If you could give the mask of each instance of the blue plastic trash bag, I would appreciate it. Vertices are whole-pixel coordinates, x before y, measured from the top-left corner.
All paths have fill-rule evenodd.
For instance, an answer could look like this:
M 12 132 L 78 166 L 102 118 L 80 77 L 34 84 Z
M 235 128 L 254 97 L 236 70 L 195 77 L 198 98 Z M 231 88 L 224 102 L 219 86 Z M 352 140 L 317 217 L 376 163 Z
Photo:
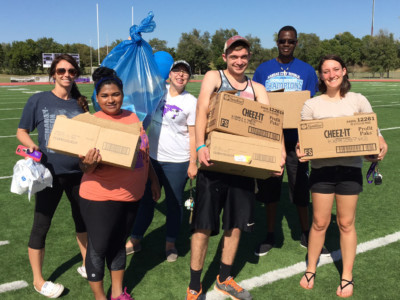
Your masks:
M 152 48 L 141 36 L 141 32 L 151 32 L 155 29 L 156 25 L 153 19 L 154 15 L 153 12 L 149 12 L 148 16 L 141 22 L 139 26 L 135 25 L 130 28 L 130 34 L 131 40 L 126 40 L 117 45 L 107 56 L 103 61 L 101 65 L 115 70 L 117 74 L 123 83 L 123 88 L 124 96 L 122 108 L 136 113 L 138 117 L 143 123 L 144 127 L 146 128 L 160 100 L 165 92 L 165 80 L 161 75 L 154 58 Z M 95 110 L 99 112 L 100 108 L 97 102 L 96 97 L 96 90 L 92 96 L 92 100 Z

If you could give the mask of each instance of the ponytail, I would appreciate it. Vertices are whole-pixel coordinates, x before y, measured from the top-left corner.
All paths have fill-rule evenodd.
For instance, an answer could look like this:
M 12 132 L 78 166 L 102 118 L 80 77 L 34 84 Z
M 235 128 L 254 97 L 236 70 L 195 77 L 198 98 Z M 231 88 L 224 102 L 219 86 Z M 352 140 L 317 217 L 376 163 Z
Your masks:
M 82 95 L 79 90 L 76 83 L 74 82 L 72 85 L 71 92 L 70 90 L 71 98 L 78 100 L 77 101 L 78 105 L 82 108 L 84 112 L 88 112 L 89 110 L 87 99 L 87 97 Z

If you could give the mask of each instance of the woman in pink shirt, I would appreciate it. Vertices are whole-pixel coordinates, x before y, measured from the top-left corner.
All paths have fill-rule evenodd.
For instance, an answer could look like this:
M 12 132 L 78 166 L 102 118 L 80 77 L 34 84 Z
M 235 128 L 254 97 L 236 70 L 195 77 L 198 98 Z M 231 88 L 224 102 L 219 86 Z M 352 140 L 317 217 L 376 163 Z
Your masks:
M 96 300 L 107 300 L 103 286 L 105 263 L 110 271 L 112 284 L 111 291 L 111 299 L 130 300 L 131 296 L 124 290 L 122 285 L 126 261 L 125 246 L 125 241 L 132 227 L 139 205 L 139 201 L 143 195 L 147 179 L 151 179 L 153 196 L 157 200 L 160 196 L 160 190 L 157 178 L 149 163 L 148 137 L 142 128 L 141 137 L 141 143 L 134 170 L 107 165 L 101 163 L 101 149 L 90 149 L 85 157 L 81 157 L 81 167 L 84 173 L 80 188 L 80 196 L 82 197 L 81 210 L 88 232 L 88 247 L 86 259 L 86 268 L 89 282 Z M 121 109 L 123 98 L 123 85 L 114 70 L 104 67 L 99 67 L 93 74 L 93 79 L 95 83 L 96 99 L 102 111 L 95 112 L 94 116 L 126 124 L 140 122 L 135 113 Z

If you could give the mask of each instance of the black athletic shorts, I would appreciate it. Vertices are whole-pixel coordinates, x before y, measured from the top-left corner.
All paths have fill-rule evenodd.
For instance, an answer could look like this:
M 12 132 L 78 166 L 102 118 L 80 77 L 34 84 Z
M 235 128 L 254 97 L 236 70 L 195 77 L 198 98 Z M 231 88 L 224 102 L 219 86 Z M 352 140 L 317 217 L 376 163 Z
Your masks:
M 198 171 L 196 182 L 196 194 L 192 225 L 192 230 L 201 229 L 211 230 L 211 235 L 218 235 L 220 226 L 220 214 L 223 209 L 222 222 L 222 227 L 223 231 L 239 228 L 240 230 L 250 232 L 254 226 L 254 222 L 253 213 L 255 196 L 254 192 L 255 182 L 253 178 L 206 171 Z
M 309 179 L 308 162 L 299 162 L 298 158 L 295 151 L 296 142 L 285 141 L 285 147 L 287 155 L 286 160 L 286 166 L 285 164 L 288 180 L 289 192 L 289 196 L 291 203 L 302 207 L 306 207 L 310 204 L 309 187 Z M 282 183 L 283 179 L 283 174 L 279 177 L 271 177 L 267 179 L 257 179 L 258 192 L 256 195 L 257 200 L 266 204 L 278 202 L 281 196 Z
M 330 167 L 324 167 L 316 169 L 314 168 L 311 169 L 310 180 L 310 189 L 312 193 L 333 194 L 331 193 L 342 195 L 357 195 L 362 192 L 363 180 L 362 175 L 361 168 L 352 167 L 344 166 L 334 166 Z

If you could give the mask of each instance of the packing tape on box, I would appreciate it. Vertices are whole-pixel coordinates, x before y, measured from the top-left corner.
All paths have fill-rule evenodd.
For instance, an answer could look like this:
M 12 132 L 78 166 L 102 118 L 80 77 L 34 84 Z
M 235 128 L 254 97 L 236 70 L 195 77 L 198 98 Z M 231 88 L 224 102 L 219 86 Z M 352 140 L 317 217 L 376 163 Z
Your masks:
M 252 160 L 251 156 L 245 155 L 234 155 L 234 160 L 238 162 L 245 162 L 249 164 L 250 164 Z

